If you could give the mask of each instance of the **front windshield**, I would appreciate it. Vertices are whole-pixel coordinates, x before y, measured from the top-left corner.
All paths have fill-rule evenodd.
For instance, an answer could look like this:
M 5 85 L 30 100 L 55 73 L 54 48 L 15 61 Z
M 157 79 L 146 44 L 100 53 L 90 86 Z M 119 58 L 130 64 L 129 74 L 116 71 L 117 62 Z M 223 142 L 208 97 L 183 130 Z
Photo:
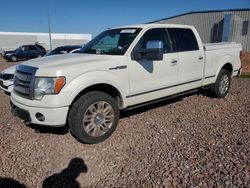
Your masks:
M 98 54 L 119 55 L 124 55 L 126 51 L 135 38 L 137 36 L 141 29 L 137 28 L 124 28 L 120 29 L 113 29 L 105 31 L 100 34 L 84 46 L 78 53 Z
M 65 51 L 66 53 L 66 50 L 68 54 L 68 50 L 60 47 L 56 48 L 55 49 L 48 52 L 45 56 L 49 56 L 54 55 L 63 54 L 60 52 Z
M 23 48 L 23 46 L 21 46 L 19 47 L 14 51 L 21 51 Z

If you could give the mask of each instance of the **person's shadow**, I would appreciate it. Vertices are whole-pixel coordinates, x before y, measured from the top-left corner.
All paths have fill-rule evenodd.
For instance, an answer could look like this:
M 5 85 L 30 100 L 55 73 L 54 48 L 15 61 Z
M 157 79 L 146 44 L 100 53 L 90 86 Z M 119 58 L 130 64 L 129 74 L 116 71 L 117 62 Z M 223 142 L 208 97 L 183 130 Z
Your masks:
M 79 158 L 73 158 L 70 162 L 67 168 L 63 170 L 59 173 L 58 174 L 54 174 L 43 181 L 43 183 L 42 187 L 45 188 L 80 188 L 80 184 L 78 183 L 76 179 L 80 174 L 81 173 L 87 173 L 87 167 L 84 162 L 83 159 Z
M 0 188 L 25 188 L 27 187 L 23 184 L 19 182 L 18 181 L 11 178 L 0 178 Z

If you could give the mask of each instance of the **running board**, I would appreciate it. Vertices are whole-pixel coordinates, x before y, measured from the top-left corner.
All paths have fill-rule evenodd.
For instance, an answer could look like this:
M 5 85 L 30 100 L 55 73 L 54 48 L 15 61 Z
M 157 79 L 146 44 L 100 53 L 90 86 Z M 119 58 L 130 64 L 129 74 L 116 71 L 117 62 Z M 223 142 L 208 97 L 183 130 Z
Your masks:
M 127 111 L 142 107 L 150 105 L 156 103 L 168 100 L 182 96 L 183 96 L 187 95 L 192 94 L 198 91 L 200 89 L 193 89 L 195 90 L 191 90 L 187 91 L 172 95 L 158 99 L 147 102 L 132 106 L 126 108 L 122 111 Z

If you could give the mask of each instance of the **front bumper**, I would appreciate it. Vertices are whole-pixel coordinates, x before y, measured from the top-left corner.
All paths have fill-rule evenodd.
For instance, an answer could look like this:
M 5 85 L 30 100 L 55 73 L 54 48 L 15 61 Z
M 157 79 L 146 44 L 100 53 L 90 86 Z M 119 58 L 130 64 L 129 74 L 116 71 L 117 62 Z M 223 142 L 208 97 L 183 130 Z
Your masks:
M 11 110 L 13 114 L 13 115 L 17 116 L 22 119 L 27 123 L 31 123 L 35 124 L 48 126 L 59 127 L 64 126 L 66 123 L 69 107 L 53 108 L 45 108 L 33 107 L 29 106 L 19 103 L 12 97 L 11 98 Z M 37 115 L 38 113 L 42 114 L 44 116 L 44 120 L 42 121 L 38 120 Z
M 8 56 L 4 55 L 3 58 L 8 61 L 10 61 L 10 56 Z
M 20 108 L 16 106 L 11 102 L 10 101 L 11 107 L 11 111 L 13 115 L 18 117 L 23 120 L 24 120 L 25 123 L 30 123 L 31 121 L 29 112 Z

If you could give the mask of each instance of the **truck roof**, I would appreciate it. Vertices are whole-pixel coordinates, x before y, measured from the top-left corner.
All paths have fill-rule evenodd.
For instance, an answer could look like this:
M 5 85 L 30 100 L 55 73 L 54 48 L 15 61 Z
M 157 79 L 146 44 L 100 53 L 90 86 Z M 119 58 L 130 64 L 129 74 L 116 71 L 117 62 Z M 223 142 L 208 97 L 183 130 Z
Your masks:
M 159 23 L 155 23 L 153 24 L 143 24 L 131 25 L 116 27 L 114 28 L 144 28 L 142 29 L 149 28 L 154 28 L 165 27 L 174 28 L 172 27 L 179 28 L 194 28 L 194 26 L 190 25 L 174 24 L 165 24 Z

